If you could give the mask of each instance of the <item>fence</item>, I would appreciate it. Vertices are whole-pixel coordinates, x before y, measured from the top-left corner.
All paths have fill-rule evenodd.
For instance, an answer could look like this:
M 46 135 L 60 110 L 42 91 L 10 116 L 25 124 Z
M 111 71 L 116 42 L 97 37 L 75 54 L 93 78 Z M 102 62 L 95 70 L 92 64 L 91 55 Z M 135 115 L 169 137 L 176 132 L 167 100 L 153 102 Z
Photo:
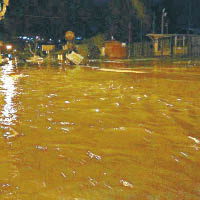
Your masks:
M 144 41 L 146 42 L 141 42 L 133 43 L 133 45 L 131 47 L 131 54 L 130 52 L 131 57 L 153 57 L 154 55 L 154 51 L 153 44 L 152 42 L 148 42 Z
M 183 43 L 177 43 L 176 46 L 174 45 L 173 40 L 167 40 L 169 41 L 163 40 L 162 39 L 158 45 L 158 49 L 156 51 L 153 44 L 153 42 L 146 41 L 142 42 L 137 42 L 132 44 L 130 50 L 130 56 L 133 57 L 157 57 L 162 56 L 181 57 L 200 57 L 200 37 L 191 37 L 193 38 L 188 38 L 187 42 Z

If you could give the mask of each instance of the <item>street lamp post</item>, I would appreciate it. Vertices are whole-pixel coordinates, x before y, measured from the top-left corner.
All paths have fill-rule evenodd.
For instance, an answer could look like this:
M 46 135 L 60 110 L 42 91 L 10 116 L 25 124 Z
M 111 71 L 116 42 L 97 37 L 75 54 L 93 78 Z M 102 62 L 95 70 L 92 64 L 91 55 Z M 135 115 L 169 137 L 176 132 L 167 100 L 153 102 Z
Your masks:
M 164 34 L 164 20 L 167 15 L 166 11 L 165 13 L 165 8 L 163 8 L 162 13 L 161 27 L 161 34 Z
M 130 58 L 131 52 L 131 35 L 132 37 L 131 32 L 131 27 L 132 29 L 131 24 L 132 26 L 131 22 L 129 22 L 128 27 L 128 58 Z

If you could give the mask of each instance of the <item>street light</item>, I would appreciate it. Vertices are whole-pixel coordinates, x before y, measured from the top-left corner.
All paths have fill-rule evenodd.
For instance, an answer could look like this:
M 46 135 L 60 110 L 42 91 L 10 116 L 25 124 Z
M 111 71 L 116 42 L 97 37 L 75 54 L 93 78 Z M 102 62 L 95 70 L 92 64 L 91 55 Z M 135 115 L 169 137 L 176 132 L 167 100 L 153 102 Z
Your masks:
M 7 50 L 11 50 L 12 48 L 12 46 L 11 45 L 7 45 L 6 48 Z
M 164 19 L 167 15 L 166 10 L 165 12 L 165 8 L 164 7 L 162 11 L 162 15 L 161 28 L 161 34 L 164 34 Z

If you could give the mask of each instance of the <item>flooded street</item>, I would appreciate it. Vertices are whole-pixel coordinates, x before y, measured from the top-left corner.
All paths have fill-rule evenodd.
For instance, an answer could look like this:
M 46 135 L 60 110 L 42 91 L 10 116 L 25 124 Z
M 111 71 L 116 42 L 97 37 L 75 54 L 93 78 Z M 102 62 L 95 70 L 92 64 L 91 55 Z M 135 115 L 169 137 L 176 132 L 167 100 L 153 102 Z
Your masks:
M 82 67 L 62 68 L 53 66 L 31 67 L 15 67 L 9 64 L 0 68 L 0 199 L 19 200 L 116 200 L 122 199 L 134 200 L 200 200 L 200 194 L 200 67 L 180 67 L 172 66 L 160 67 L 156 65 L 152 67 L 129 68 L 124 71 L 119 67 L 119 71 L 111 70 L 102 70 Z

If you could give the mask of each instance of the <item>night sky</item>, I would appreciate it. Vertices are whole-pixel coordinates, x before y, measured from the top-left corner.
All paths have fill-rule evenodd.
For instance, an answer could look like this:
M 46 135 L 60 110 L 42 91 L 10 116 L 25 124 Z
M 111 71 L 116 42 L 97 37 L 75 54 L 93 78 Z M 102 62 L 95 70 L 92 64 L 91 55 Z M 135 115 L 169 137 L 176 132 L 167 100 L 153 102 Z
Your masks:
M 103 4 L 109 1 L 110 0 L 93 0 L 95 3 L 96 4 L 98 5 L 99 3 L 99 5 L 102 4 Z
M 11 0 L 4 19 L 0 21 L 0 29 L 1 27 L 0 37 L 15 37 L 21 35 L 41 35 L 42 37 L 59 39 L 64 37 L 65 31 L 70 30 L 74 31 L 78 35 L 84 38 L 89 38 L 99 34 L 114 35 L 118 40 L 127 41 L 128 25 L 129 21 L 132 25 L 132 39 L 136 41 L 140 41 L 141 37 L 148 33 L 152 32 L 153 15 L 154 16 L 155 30 L 158 34 L 160 31 L 161 17 L 163 8 L 166 8 L 167 15 L 166 19 L 169 29 L 169 33 L 177 33 L 183 30 L 199 30 L 200 12 L 199 14 L 200 0 L 184 0 L 180 1 L 174 0 L 136 0 L 133 2 L 143 2 L 144 8 L 138 5 L 138 8 L 124 6 L 127 2 L 131 3 L 133 0 L 64 0 L 60 1 L 56 0 Z M 145 10 L 144 18 L 138 18 L 138 12 L 142 11 Z M 142 22 L 143 27 L 140 26 Z M 112 1 L 112 4 L 108 3 Z

